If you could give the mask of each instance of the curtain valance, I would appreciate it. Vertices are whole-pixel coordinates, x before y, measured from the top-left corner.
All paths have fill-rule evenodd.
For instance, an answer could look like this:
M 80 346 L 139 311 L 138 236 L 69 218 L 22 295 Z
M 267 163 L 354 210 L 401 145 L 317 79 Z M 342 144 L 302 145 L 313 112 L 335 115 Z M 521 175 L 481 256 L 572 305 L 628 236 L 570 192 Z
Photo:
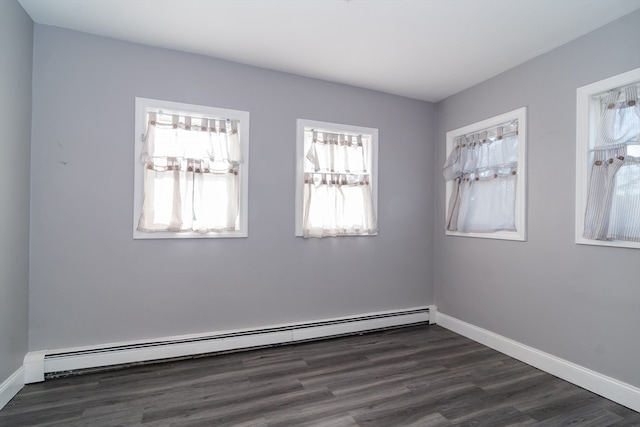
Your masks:
M 316 172 L 320 171 L 342 173 L 367 173 L 366 160 L 367 158 L 368 138 L 361 135 L 352 135 L 312 131 L 311 134 L 311 145 L 305 157 L 311 162 Z
M 629 144 L 639 143 L 640 127 L 640 104 L 638 104 L 637 87 L 635 85 L 624 88 L 610 91 L 601 99 L 601 115 L 595 140 L 594 150 L 598 150 L 616 148 Z
M 149 118 L 144 148 L 141 155 L 141 160 L 146 164 L 157 158 L 170 158 L 200 160 L 209 163 L 225 163 L 233 167 L 243 162 L 238 133 L 239 122 L 235 120 L 202 118 L 154 113 L 149 113 Z
M 455 145 L 446 162 L 443 171 L 444 178 L 448 181 L 462 177 L 466 179 L 489 179 L 512 174 L 517 170 L 518 154 L 518 137 L 517 120 L 484 131 L 458 137 L 455 141 Z

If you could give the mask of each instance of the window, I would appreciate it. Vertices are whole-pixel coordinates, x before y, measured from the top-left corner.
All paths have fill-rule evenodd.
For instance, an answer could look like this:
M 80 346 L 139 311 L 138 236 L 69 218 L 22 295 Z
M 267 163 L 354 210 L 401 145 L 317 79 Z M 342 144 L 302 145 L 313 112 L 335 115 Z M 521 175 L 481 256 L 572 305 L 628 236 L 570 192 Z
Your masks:
M 134 232 L 134 238 L 140 239 L 155 238 L 188 238 L 247 237 L 248 142 L 249 118 L 248 112 L 141 98 L 136 98 L 135 141 Z
M 640 68 L 577 89 L 576 170 L 576 243 L 581 244 L 634 248 L 640 248 L 640 100 L 637 95 L 640 90 Z
M 377 147 L 378 129 L 298 119 L 297 124 L 297 170 L 296 193 L 296 235 L 306 237 L 364 236 L 377 234 Z
M 526 108 L 522 108 L 448 132 L 446 136 L 447 156 L 443 170 L 443 174 L 446 181 L 446 235 L 526 241 L 525 219 L 526 159 Z

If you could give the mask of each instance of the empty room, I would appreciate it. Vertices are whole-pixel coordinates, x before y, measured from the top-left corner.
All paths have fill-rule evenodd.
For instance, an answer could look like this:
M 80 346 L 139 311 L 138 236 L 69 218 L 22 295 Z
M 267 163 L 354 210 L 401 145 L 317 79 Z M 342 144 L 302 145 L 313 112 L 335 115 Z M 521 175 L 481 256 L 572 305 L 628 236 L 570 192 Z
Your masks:
M 1 426 L 190 426 L 389 426 L 536 425 L 625 426 L 640 424 L 640 0 L 320 0 L 298 1 L 272 0 L 0 0 L 0 415 Z

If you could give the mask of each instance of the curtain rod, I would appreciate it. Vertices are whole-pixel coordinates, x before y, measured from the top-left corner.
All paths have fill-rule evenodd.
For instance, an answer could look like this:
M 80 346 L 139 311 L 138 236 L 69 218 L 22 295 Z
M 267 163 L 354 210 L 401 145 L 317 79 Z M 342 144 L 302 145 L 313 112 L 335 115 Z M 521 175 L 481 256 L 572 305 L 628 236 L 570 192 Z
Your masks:
M 372 135 L 368 134 L 357 134 L 355 133 L 335 131 L 318 129 L 305 129 L 305 132 L 317 132 L 331 134 L 348 136 L 365 137 L 369 137 Z
M 227 118 L 215 117 L 206 117 L 187 113 L 165 112 L 162 110 L 154 111 L 150 110 L 146 113 L 154 113 L 158 115 L 169 116 L 189 117 L 193 119 L 217 120 L 221 120 L 229 122 L 235 121 L 239 122 L 241 120 Z
M 610 89 L 598 94 L 594 95 L 592 95 L 592 98 L 595 99 L 600 100 L 606 97 L 610 94 L 617 91 L 622 92 L 624 92 L 627 88 L 635 86 L 638 89 L 640 89 L 640 81 L 636 82 L 635 82 L 628 85 L 618 87 Z
M 504 129 L 506 127 L 515 127 L 515 129 L 508 130 L 502 134 L 507 135 L 511 134 L 515 132 L 517 133 L 519 122 L 518 124 L 518 119 L 512 119 L 512 120 L 496 125 L 481 129 L 468 133 L 457 136 L 454 138 L 457 139 L 466 138 L 481 134 L 481 133 L 486 132 L 488 133 L 493 130 L 496 130 L 501 127 Z

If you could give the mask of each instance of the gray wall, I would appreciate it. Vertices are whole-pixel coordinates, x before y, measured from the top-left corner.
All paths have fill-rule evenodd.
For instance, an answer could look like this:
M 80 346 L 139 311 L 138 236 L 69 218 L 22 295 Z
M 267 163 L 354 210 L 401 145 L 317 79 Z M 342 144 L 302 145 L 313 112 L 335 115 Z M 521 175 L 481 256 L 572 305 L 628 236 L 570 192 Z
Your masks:
M 34 91 L 32 172 L 30 350 L 61 348 L 327 318 L 375 311 L 408 308 L 432 303 L 433 189 L 432 159 L 435 109 L 432 104 L 195 55 L 137 45 L 36 24 L 34 48 Z M 249 237 L 245 239 L 133 241 L 132 236 L 133 187 L 134 100 L 136 96 L 244 110 L 251 113 L 249 207 Z M 379 235 L 375 237 L 305 240 L 294 237 L 294 196 L 295 130 L 297 117 L 379 128 Z
M 576 88 L 640 66 L 640 12 L 636 12 L 574 41 L 437 104 L 437 128 L 435 156 L 433 160 L 435 186 L 435 263 L 434 296 L 440 311 L 444 313 L 633 385 L 640 386 L 640 254 L 639 250 L 588 246 L 574 244 Z M 445 156 L 445 135 L 447 131 L 523 106 L 528 106 L 528 241 L 524 243 L 444 236 L 444 182 L 440 172 Z
M 32 98 L 31 81 L 33 42 L 33 22 L 16 1 L 0 1 L 0 151 L 2 160 L 0 164 L 0 384 L 22 366 L 23 359 L 28 350 L 29 268 L 29 213 L 31 116 Z

